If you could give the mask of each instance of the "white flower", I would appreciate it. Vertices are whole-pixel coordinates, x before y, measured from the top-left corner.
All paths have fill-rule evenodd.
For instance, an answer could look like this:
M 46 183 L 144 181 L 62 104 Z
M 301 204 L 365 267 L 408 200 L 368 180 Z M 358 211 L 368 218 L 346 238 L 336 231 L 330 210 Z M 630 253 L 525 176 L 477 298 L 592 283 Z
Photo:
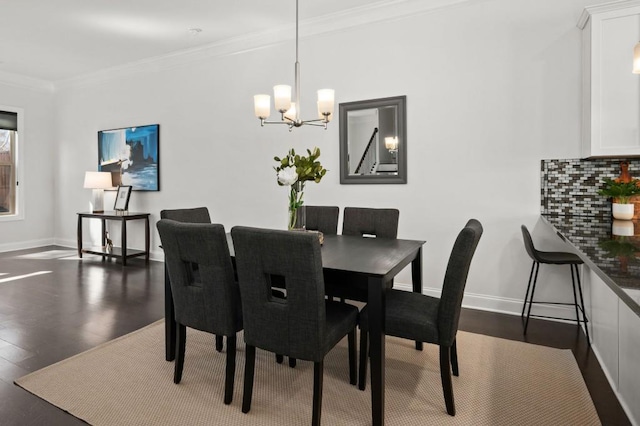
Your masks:
M 295 167 L 288 167 L 280 170 L 277 174 L 278 182 L 285 186 L 289 186 L 293 184 L 297 181 L 298 177 Z

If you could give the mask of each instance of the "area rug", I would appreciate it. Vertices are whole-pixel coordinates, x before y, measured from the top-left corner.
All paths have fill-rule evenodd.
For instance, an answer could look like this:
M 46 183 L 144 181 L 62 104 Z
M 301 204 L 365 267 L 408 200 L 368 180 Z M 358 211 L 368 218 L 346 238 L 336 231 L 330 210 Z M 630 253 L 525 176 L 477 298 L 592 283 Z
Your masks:
M 215 352 L 213 335 L 189 329 L 183 378 L 179 385 L 173 383 L 173 363 L 164 360 L 164 323 L 159 321 L 144 328 L 18 379 L 15 384 L 92 425 L 303 425 L 311 422 L 313 363 L 299 361 L 296 368 L 276 363 L 274 355 L 257 349 L 254 391 L 251 410 L 247 415 L 241 412 L 244 354 L 243 337 L 239 334 L 235 390 L 232 405 L 223 405 L 225 353 Z M 455 417 L 446 415 L 438 364 L 438 347 L 426 344 L 423 352 L 416 351 L 410 341 L 388 337 L 386 343 L 386 424 L 391 425 L 600 425 L 599 419 L 571 351 L 555 349 L 464 332 L 458 332 L 459 376 L 452 378 L 457 412 Z M 364 392 L 349 384 L 346 338 L 325 357 L 322 423 L 326 425 L 371 425 L 370 384 Z

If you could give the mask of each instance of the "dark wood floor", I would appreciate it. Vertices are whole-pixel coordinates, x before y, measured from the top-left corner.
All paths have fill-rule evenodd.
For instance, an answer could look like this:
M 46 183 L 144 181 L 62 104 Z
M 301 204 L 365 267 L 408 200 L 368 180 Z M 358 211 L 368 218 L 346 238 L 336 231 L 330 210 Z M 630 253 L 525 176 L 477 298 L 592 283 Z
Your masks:
M 57 247 L 0 254 L 0 424 L 4 426 L 15 425 L 80 425 L 85 423 L 41 400 L 13 384 L 12 380 L 149 324 L 163 317 L 163 264 L 155 261 L 146 266 L 143 260 L 132 259 L 125 268 L 112 261 L 104 262 L 95 257 L 78 260 L 73 250 Z M 482 334 L 558 348 L 572 349 L 602 422 L 606 425 L 626 425 L 630 424 L 608 383 L 593 353 L 588 347 L 583 334 L 573 325 L 532 319 L 526 340 L 523 335 L 520 317 L 466 309 L 461 316 L 460 329 Z M 40 274 L 22 278 L 19 276 L 36 273 Z

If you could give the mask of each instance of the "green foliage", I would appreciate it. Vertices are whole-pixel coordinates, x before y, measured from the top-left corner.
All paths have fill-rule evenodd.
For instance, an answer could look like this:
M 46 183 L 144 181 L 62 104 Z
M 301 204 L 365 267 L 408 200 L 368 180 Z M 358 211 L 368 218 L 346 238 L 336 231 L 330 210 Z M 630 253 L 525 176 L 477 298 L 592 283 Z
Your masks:
M 284 158 L 274 157 L 274 160 L 279 163 L 279 166 L 274 167 L 277 173 L 286 168 L 290 167 L 294 167 L 299 181 L 302 182 L 312 180 L 318 184 L 325 175 L 327 171 L 317 159 L 320 155 L 320 150 L 316 146 L 312 151 L 307 149 L 308 156 L 301 156 L 295 153 L 295 149 L 291 149 Z M 284 185 L 278 181 L 278 185 Z
M 619 182 L 609 178 L 605 178 L 603 181 L 604 184 L 602 189 L 597 193 L 600 195 L 613 198 L 614 202 L 622 204 L 628 204 L 631 196 L 638 194 L 640 194 L 640 180 L 634 179 L 627 183 Z
M 636 253 L 640 252 L 640 250 L 637 246 L 630 242 L 625 239 L 617 240 L 612 239 L 599 242 L 599 247 L 606 251 L 608 257 L 635 257 Z

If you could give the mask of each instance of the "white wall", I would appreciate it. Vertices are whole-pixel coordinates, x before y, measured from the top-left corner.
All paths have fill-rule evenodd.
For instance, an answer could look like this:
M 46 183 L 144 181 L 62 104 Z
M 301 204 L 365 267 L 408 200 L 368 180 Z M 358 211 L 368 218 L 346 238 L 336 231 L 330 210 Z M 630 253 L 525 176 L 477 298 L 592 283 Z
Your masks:
M 493 0 L 347 29 L 300 39 L 303 116 L 315 115 L 315 89 L 334 87 L 338 103 L 407 94 L 408 185 L 339 185 L 338 119 L 334 120 L 327 131 L 304 127 L 289 133 L 284 126 L 261 127 L 253 116 L 252 95 L 269 91 L 275 83 L 293 83 L 294 41 L 232 55 L 185 62 L 182 66 L 159 67 L 139 73 L 121 73 L 109 80 L 66 85 L 55 96 L 57 135 L 56 211 L 55 234 L 57 243 L 75 246 L 76 212 L 88 209 L 90 192 L 81 188 L 84 171 L 97 168 L 97 130 L 159 122 L 161 192 L 133 192 L 129 209 L 151 212 L 154 225 L 162 208 L 208 206 L 213 219 L 229 229 L 237 224 L 283 228 L 286 222 L 287 190 L 276 184 L 273 155 L 283 156 L 291 146 L 301 150 L 318 146 L 322 151 L 321 160 L 329 172 L 320 184 L 307 184 L 306 203 L 346 206 L 395 207 L 401 210 L 399 238 L 426 239 L 424 254 L 424 286 L 439 290 L 453 239 L 469 217 L 476 217 L 486 228 L 469 276 L 465 305 L 519 312 L 531 264 L 523 248 L 519 225 L 527 223 L 541 247 L 562 247 L 561 242 L 539 223 L 540 159 L 578 157 L 580 133 L 580 32 L 575 25 L 584 6 L 597 2 L 582 0 Z M 562 282 L 569 297 L 568 271 L 550 268 L 541 270 L 541 280 Z M 551 286 L 540 288 L 541 297 L 563 297 Z M 152 243 L 155 258 L 162 257 L 155 228 Z M 142 235 L 129 234 L 131 246 L 142 247 Z M 397 282 L 408 283 L 411 275 L 404 270 Z M 99 239 L 95 230 L 84 238 Z M 107 195 L 106 206 L 113 202 L 113 194 Z
M 53 177 L 56 158 L 56 143 L 53 112 L 53 90 L 37 81 L 15 83 L 0 82 L 0 105 L 17 108 L 23 111 L 23 127 L 18 129 L 18 153 L 24 160 L 22 174 L 23 178 L 19 182 L 20 196 L 24 197 L 24 216 L 20 220 L 10 217 L 0 217 L 0 251 L 4 251 L 53 244 L 55 212 L 53 208 L 54 186 Z

